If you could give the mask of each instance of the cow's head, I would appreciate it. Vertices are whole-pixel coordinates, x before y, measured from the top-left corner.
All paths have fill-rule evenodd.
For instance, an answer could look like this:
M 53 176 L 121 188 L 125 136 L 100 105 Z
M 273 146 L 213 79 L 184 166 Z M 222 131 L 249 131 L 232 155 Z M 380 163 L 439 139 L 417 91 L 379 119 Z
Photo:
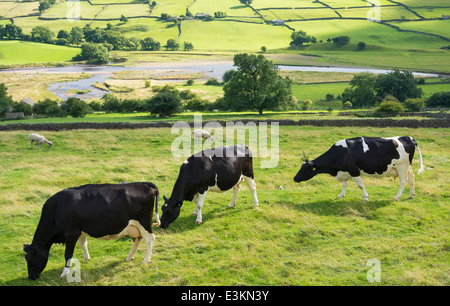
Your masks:
M 161 223 L 160 228 L 164 229 L 168 227 L 170 223 L 177 219 L 180 213 L 181 207 L 183 203 L 179 201 L 168 199 L 164 196 L 163 196 L 165 203 L 162 207 L 162 212 Z
M 315 166 L 313 162 L 306 159 L 305 163 L 303 164 L 298 172 L 294 178 L 294 181 L 298 183 L 303 181 L 307 181 L 313 177 L 318 173 L 316 165 Z
M 28 278 L 31 280 L 35 280 L 39 278 L 41 273 L 46 266 L 48 259 L 48 252 L 37 247 L 32 245 L 24 244 L 23 250 L 24 250 L 26 254 L 25 258 L 27 262 L 28 272 Z

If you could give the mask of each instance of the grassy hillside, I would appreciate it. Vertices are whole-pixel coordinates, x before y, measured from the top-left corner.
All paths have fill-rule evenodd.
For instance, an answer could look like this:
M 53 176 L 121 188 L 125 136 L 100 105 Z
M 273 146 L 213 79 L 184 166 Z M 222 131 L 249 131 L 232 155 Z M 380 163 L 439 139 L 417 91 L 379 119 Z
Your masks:
M 141 245 L 134 262 L 124 262 L 133 240 L 126 238 L 115 241 L 89 240 L 90 263 L 81 263 L 81 285 L 367 285 L 368 260 L 374 258 L 381 261 L 381 285 L 449 285 L 448 228 L 449 205 L 447 176 L 450 166 L 446 154 L 450 145 L 450 129 L 438 129 L 361 128 L 352 131 L 347 128 L 280 127 L 280 161 L 276 168 L 260 168 L 261 156 L 255 157 L 254 165 L 260 208 L 252 209 L 252 197 L 247 186 L 242 186 L 235 209 L 226 209 L 233 193 L 208 193 L 203 210 L 203 225 L 194 225 L 193 203 L 185 201 L 180 217 L 166 230 L 155 229 L 156 238 L 151 264 L 141 265 L 145 248 Z M 26 131 L 0 132 L 0 240 L 0 285 L 67 285 L 67 281 L 59 277 L 64 266 L 64 246 L 53 245 L 47 267 L 37 282 L 28 281 L 22 244 L 31 242 L 45 200 L 61 189 L 82 184 L 130 181 L 150 181 L 156 183 L 163 195 L 169 196 L 184 157 L 176 158 L 171 155 L 171 142 L 176 136 L 167 129 L 143 129 L 139 130 L 91 130 L 43 132 L 54 144 L 53 148 L 30 148 Z M 360 189 L 350 181 L 345 200 L 334 200 L 341 190 L 341 185 L 330 176 L 322 175 L 301 184 L 294 183 L 292 179 L 306 156 L 313 158 L 324 152 L 337 140 L 361 135 L 376 136 L 411 135 L 418 141 L 428 170 L 416 178 L 416 198 L 407 201 L 408 187 L 399 203 L 392 200 L 398 189 L 398 180 L 364 178 L 370 201 L 363 203 Z M 82 252 L 77 244 L 74 257 L 82 260 Z M 416 156 L 412 167 L 417 171 L 419 162 Z
M 0 41 L 0 65 L 13 65 L 29 63 L 39 63 L 60 62 L 69 61 L 76 55 L 80 53 L 80 48 L 62 46 L 24 41 Z
M 343 1 L 325 0 L 318 2 L 307 0 L 282 0 L 278 1 L 256 0 L 249 6 L 244 5 L 237 0 L 198 0 L 193 2 L 189 0 L 178 1 L 170 0 L 160 0 L 155 8 L 133 0 L 110 1 L 102 0 L 79 3 L 80 21 L 65 19 L 69 17 L 76 17 L 76 12 L 72 6 L 61 0 L 41 14 L 37 10 L 37 2 L 16 3 L 10 2 L 0 2 L 0 9 L 5 12 L 4 17 L 14 18 L 14 23 L 22 27 L 28 34 L 35 25 L 46 25 L 56 32 L 62 29 L 69 29 L 76 25 L 82 27 L 86 24 L 103 27 L 110 23 L 120 28 L 124 36 L 142 38 L 150 36 L 164 43 L 168 39 L 190 40 L 198 50 L 244 50 L 255 51 L 264 46 L 275 49 L 288 47 L 292 30 L 302 30 L 321 39 L 326 39 L 335 35 L 349 35 L 354 42 L 363 41 L 370 45 L 378 45 L 405 48 L 438 48 L 448 44 L 448 40 L 428 35 L 435 34 L 450 38 L 449 27 L 435 21 L 445 15 L 450 15 L 450 6 L 447 1 L 433 2 L 432 8 L 425 1 L 417 0 L 412 1 L 404 0 L 394 2 L 382 0 L 378 15 L 382 24 L 367 21 L 374 9 L 364 0 Z M 217 18 L 213 21 L 206 22 L 195 19 L 196 13 L 206 13 L 212 15 L 217 11 L 226 12 L 226 18 Z M 180 28 L 174 27 L 158 18 L 164 13 L 182 19 Z M 403 29 L 423 32 L 416 35 L 389 28 L 390 23 Z M 273 19 L 284 20 L 289 27 L 271 25 Z M 135 24 L 148 25 L 146 29 L 138 33 L 132 29 Z M 130 19 L 125 23 L 119 21 L 122 14 Z M 184 18 L 189 12 L 195 20 Z M 279 36 L 274 39 L 275 32 Z M 271 29 L 264 24 L 270 24 Z M 158 34 L 153 30 L 158 28 Z M 237 40 L 235 36 L 243 37 Z M 267 32 L 269 35 L 260 35 Z

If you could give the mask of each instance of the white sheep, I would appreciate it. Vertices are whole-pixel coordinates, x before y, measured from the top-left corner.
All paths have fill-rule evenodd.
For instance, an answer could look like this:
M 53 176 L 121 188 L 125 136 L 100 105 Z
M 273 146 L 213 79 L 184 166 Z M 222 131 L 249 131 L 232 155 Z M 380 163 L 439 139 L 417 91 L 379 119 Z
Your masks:
M 194 142 L 197 139 L 203 138 L 204 140 L 208 139 L 212 142 L 216 141 L 215 140 L 210 134 L 210 133 L 204 130 L 200 129 L 195 129 L 192 134 L 194 135 Z
M 45 143 L 49 144 L 50 148 L 52 148 L 53 144 L 53 143 L 47 140 L 44 136 L 34 133 L 33 133 L 28 136 L 28 137 L 31 142 L 31 146 L 33 149 L 33 142 L 37 142 L 41 148 L 42 146 L 42 144 Z

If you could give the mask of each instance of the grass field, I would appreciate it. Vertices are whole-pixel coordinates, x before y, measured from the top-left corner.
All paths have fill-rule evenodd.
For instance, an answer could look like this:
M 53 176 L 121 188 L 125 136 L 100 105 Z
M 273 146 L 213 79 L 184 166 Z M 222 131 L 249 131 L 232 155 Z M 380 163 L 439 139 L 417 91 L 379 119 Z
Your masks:
M 277 168 L 260 168 L 261 156 L 253 158 L 260 208 L 252 208 L 252 198 L 247 186 L 242 186 L 235 209 L 227 209 L 232 193 L 208 194 L 203 210 L 203 225 L 194 225 L 193 204 L 185 201 L 180 217 L 166 230 L 155 229 L 156 240 L 150 265 L 142 265 L 144 250 L 142 244 L 134 262 L 123 262 L 132 246 L 132 239 L 125 238 L 115 241 L 89 240 L 90 262 L 81 264 L 81 285 L 371 285 L 367 280 L 367 262 L 374 257 L 381 262 L 381 280 L 375 285 L 449 285 L 449 205 L 447 174 L 450 169 L 447 153 L 450 142 L 450 129 L 357 128 L 280 127 L 280 159 Z M 0 285 L 68 285 L 67 281 L 59 277 L 64 266 L 64 245 L 54 245 L 46 268 L 38 281 L 28 281 L 22 243 L 30 243 L 38 222 L 41 208 L 46 199 L 61 189 L 82 184 L 130 181 L 150 181 L 156 183 L 162 195 L 169 196 L 184 157 L 176 158 L 171 155 L 171 142 L 175 137 L 169 129 L 79 130 L 43 133 L 55 146 L 30 149 L 26 131 L 0 132 L 0 246 Z M 398 188 L 398 182 L 391 179 L 364 179 L 371 201 L 363 203 L 361 191 L 350 182 L 345 200 L 335 200 L 342 186 L 330 176 L 322 175 L 300 185 L 292 181 L 304 158 L 303 154 L 313 158 L 324 152 L 337 140 L 361 135 L 375 136 L 411 135 L 418 141 L 428 170 L 416 178 L 416 198 L 407 201 L 408 187 L 399 203 L 392 200 Z M 74 258 L 82 259 L 82 250 L 76 245 Z M 413 160 L 414 172 L 418 169 L 418 157 Z
M 23 41 L 0 41 L 0 65 L 13 65 L 29 63 L 39 63 L 60 62 L 69 61 L 76 55 L 80 53 L 80 48 L 53 45 Z

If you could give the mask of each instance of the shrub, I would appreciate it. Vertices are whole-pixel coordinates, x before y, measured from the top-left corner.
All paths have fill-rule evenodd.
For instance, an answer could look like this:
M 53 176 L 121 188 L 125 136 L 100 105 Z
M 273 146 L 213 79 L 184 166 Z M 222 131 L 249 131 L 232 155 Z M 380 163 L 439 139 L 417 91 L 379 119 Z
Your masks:
M 332 101 L 334 99 L 334 95 L 332 94 L 328 94 L 330 93 L 326 94 L 326 100 L 328 101 Z
M 399 115 L 404 110 L 403 106 L 400 102 L 393 100 L 385 100 L 377 107 L 376 112 L 376 114 L 380 115 L 395 116 Z
M 343 103 L 343 108 L 346 110 L 351 109 L 353 106 L 351 102 L 349 101 L 347 101 Z
M 307 110 L 311 108 L 312 102 L 310 99 L 304 99 L 306 100 L 302 101 L 302 104 L 301 109 L 303 110 Z
M 419 111 L 425 106 L 425 102 L 424 99 L 416 98 L 409 98 L 405 100 L 404 104 L 407 109 L 411 111 Z
M 450 91 L 446 91 L 448 92 L 439 92 L 434 94 L 429 98 L 427 99 L 426 104 L 427 107 L 439 107 L 450 108 Z
M 210 80 L 209 78 L 205 84 L 206 85 L 220 85 L 220 82 L 215 78 L 210 78 Z
M 204 111 L 209 109 L 211 103 L 207 100 L 206 100 L 199 98 L 193 98 L 195 99 L 188 100 L 184 107 L 184 109 L 188 110 L 197 111 Z
M 173 92 L 160 92 L 150 99 L 146 100 L 146 109 L 154 115 L 164 116 L 164 117 L 173 115 L 174 113 L 178 112 L 181 106 L 181 102 L 179 96 Z
M 191 78 L 187 80 L 186 85 L 188 86 L 192 86 L 194 83 L 195 82 L 194 79 Z

